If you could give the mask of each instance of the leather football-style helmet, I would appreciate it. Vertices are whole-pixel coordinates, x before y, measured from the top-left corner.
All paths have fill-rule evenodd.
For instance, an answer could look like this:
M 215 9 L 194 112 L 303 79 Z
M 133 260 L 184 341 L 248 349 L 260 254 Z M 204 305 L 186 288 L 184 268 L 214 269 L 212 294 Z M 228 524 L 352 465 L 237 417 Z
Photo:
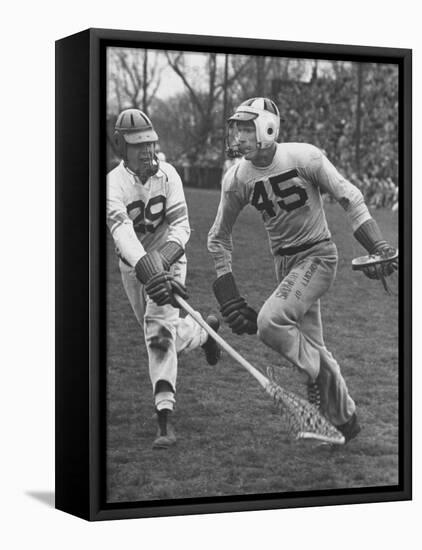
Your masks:
M 117 152 L 122 159 L 127 163 L 127 144 L 154 143 L 158 142 L 158 136 L 154 129 L 151 121 L 147 115 L 138 109 L 126 109 L 119 114 L 115 125 L 115 129 L 113 137 Z M 147 166 L 142 168 L 142 173 L 136 174 L 144 181 L 156 173 L 159 168 L 159 161 L 155 153 L 151 155 L 150 161 Z
M 280 126 L 280 113 L 275 103 L 271 99 L 260 97 L 249 99 L 242 103 L 228 120 L 226 142 L 226 151 L 230 157 L 242 156 L 242 153 L 237 142 L 236 137 L 237 129 L 235 124 L 239 121 L 252 121 L 255 127 L 257 144 L 257 149 L 264 149 L 270 147 L 278 138 Z

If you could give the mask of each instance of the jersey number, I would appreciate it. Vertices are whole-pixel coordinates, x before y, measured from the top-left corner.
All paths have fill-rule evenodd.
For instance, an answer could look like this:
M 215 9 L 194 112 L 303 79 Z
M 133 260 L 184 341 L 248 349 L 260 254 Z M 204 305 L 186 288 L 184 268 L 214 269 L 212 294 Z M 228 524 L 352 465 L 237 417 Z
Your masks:
M 158 226 L 163 222 L 165 215 L 165 210 L 166 200 L 164 196 L 159 195 L 152 198 L 146 205 L 142 200 L 135 201 L 127 206 L 128 215 L 133 209 L 139 209 L 139 213 L 132 219 L 135 232 L 144 234 L 147 232 L 154 233 Z
M 286 181 L 286 174 L 279 174 L 268 179 L 275 195 L 282 200 L 277 200 L 278 206 L 283 210 L 289 212 L 303 206 L 306 202 L 308 197 L 305 189 L 297 185 L 293 185 L 284 189 L 280 189 L 279 183 Z M 274 217 L 276 214 L 273 203 L 269 198 L 263 181 L 259 181 L 255 183 L 251 204 L 259 211 L 265 211 L 270 217 Z M 287 197 L 292 197 L 293 200 L 286 201 Z

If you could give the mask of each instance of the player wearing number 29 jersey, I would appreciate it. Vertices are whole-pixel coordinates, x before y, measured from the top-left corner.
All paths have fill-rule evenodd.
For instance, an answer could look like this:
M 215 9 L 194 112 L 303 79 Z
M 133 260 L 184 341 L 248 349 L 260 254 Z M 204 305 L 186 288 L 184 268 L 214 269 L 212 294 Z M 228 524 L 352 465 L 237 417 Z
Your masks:
M 190 233 L 188 213 L 181 180 L 174 168 L 166 162 L 159 162 L 155 148 L 158 137 L 149 118 L 141 110 L 129 109 L 120 113 L 116 123 L 114 136 L 115 146 L 123 161 L 107 175 L 107 222 L 118 254 L 122 283 L 137 320 L 143 329 L 149 362 L 149 370 L 158 422 L 158 434 L 153 444 L 153 448 L 165 448 L 174 444 L 176 440 L 173 428 L 168 421 L 175 402 L 177 371 L 177 354 L 203 346 L 209 364 L 215 364 L 220 355 L 215 343 L 191 317 L 181 318 L 174 295 L 178 294 L 186 298 L 185 282 L 187 263 L 184 252 Z
M 108 225 L 115 242 L 118 256 L 133 267 L 144 253 L 160 247 L 168 240 L 177 243 L 184 249 L 190 235 L 188 213 L 181 180 L 175 169 L 169 164 L 165 162 L 160 162 L 158 171 L 143 184 L 138 176 L 124 165 L 124 160 L 108 174 L 107 215 Z

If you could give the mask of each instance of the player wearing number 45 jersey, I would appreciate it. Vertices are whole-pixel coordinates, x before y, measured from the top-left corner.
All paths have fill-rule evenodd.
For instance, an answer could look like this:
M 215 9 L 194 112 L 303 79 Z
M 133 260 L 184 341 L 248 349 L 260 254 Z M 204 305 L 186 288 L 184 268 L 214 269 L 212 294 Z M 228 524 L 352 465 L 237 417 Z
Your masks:
M 185 284 L 186 272 L 186 257 L 183 251 L 190 235 L 188 213 L 181 180 L 176 171 L 169 163 L 159 161 L 155 153 L 155 148 L 158 138 L 150 120 L 143 112 L 136 109 L 129 109 L 122 112 L 117 119 L 114 136 L 116 148 L 122 159 L 120 164 L 107 175 L 107 223 L 115 243 L 123 285 L 138 322 L 143 327 L 149 362 L 149 373 L 152 384 L 159 431 L 152 447 L 165 448 L 175 443 L 176 439 L 169 417 L 174 408 L 177 372 L 177 354 L 202 346 L 208 362 L 213 365 L 218 361 L 220 352 L 216 344 L 191 317 L 181 318 L 174 294 L 187 298 Z M 218 319 L 210 315 L 207 320 L 214 329 L 218 330 Z
M 392 255 L 395 251 L 384 239 L 376 223 L 371 216 L 358 189 L 342 177 L 321 151 L 312 145 L 300 143 L 277 143 L 280 121 L 278 108 L 271 100 L 264 98 L 253 98 L 241 104 L 228 122 L 228 153 L 232 156 L 243 156 L 242 160 L 225 174 L 222 184 L 221 198 L 215 221 L 209 233 L 208 248 L 214 259 L 217 277 L 213 286 L 223 317 L 236 334 L 257 334 L 263 342 L 278 352 L 305 374 L 309 398 L 345 436 L 346 442 L 356 436 L 360 429 L 355 410 L 355 404 L 349 393 L 338 364 L 324 344 L 319 300 L 330 287 L 335 277 L 338 257 L 325 217 L 321 192 L 326 192 L 336 199 L 343 208 L 356 238 L 370 254 Z M 274 260 L 278 285 L 257 314 L 238 291 L 232 271 L 232 229 L 239 213 L 249 203 L 261 214 L 269 239 L 270 247 Z M 388 276 L 398 267 L 392 260 L 386 267 L 383 275 Z M 374 273 L 367 270 L 366 275 L 373 278 Z

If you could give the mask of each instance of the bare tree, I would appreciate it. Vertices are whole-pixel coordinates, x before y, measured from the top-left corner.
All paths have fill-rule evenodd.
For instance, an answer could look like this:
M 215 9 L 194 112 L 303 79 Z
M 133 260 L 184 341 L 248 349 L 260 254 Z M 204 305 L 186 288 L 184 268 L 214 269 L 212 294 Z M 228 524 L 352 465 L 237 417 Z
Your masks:
M 161 74 L 165 67 L 164 63 L 160 62 L 160 52 L 156 52 L 152 55 L 146 50 L 126 48 L 113 48 L 110 53 L 109 68 L 109 79 L 113 84 L 115 96 L 116 111 L 120 111 L 123 108 L 141 108 L 147 113 L 152 101 L 155 97 L 161 83 Z
M 224 93 L 239 76 L 249 62 L 247 58 L 229 77 L 228 70 L 218 71 L 218 56 L 215 52 L 206 55 L 202 79 L 200 83 L 195 82 L 187 67 L 186 56 L 184 52 L 166 52 L 168 63 L 184 84 L 191 101 L 194 124 L 189 129 L 194 131 L 194 139 L 190 146 L 190 155 L 193 161 L 204 155 L 206 151 L 213 148 L 212 142 L 215 135 L 215 115 L 220 110 L 224 111 Z M 218 148 L 216 147 L 216 156 Z

